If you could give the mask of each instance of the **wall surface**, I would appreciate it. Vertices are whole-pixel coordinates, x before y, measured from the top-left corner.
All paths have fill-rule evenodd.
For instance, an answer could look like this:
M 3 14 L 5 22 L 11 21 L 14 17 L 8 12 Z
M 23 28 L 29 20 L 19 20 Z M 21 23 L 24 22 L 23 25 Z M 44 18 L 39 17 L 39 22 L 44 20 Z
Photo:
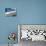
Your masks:
M 17 24 L 46 24 L 46 0 L 0 0 L 0 44 L 3 44 L 8 43 L 8 39 L 7 39 L 9 32 L 16 32 L 16 34 L 18 30 L 17 29 Z M 14 17 L 7 17 L 4 15 L 5 11 L 4 13 L 5 8 L 8 8 L 6 7 L 11 8 L 17 8 L 17 15 Z M 17 38 L 16 41 L 17 43 Z

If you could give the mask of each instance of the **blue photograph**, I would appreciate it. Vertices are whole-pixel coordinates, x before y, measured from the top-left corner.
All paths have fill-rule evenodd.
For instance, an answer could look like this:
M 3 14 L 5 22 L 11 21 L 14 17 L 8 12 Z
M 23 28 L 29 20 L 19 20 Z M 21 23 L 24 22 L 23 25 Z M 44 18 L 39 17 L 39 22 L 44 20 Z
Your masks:
M 16 14 L 16 8 L 5 8 L 5 15 L 8 16 L 15 16 Z

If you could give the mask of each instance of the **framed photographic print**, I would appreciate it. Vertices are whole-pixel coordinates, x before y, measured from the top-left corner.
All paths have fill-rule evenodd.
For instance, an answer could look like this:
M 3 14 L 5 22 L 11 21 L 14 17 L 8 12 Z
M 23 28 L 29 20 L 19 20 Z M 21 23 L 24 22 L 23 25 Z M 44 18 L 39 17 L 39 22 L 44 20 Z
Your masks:
M 5 16 L 16 16 L 16 8 L 5 8 Z

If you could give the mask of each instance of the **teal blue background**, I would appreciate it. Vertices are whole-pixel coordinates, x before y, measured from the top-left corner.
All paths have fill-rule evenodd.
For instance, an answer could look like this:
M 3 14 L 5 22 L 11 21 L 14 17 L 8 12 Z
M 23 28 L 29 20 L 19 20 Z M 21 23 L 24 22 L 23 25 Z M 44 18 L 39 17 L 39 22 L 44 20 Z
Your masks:
M 8 39 L 7 39 L 9 32 L 16 32 L 16 35 L 18 31 L 17 28 L 17 24 L 46 24 L 46 0 L 0 0 L 0 44 L 7 44 L 8 43 Z M 5 13 L 4 10 L 5 12 L 5 8 L 16 8 L 17 11 L 16 16 L 12 17 L 6 17 L 4 13 Z M 16 38 L 16 43 L 18 43 L 17 40 Z

